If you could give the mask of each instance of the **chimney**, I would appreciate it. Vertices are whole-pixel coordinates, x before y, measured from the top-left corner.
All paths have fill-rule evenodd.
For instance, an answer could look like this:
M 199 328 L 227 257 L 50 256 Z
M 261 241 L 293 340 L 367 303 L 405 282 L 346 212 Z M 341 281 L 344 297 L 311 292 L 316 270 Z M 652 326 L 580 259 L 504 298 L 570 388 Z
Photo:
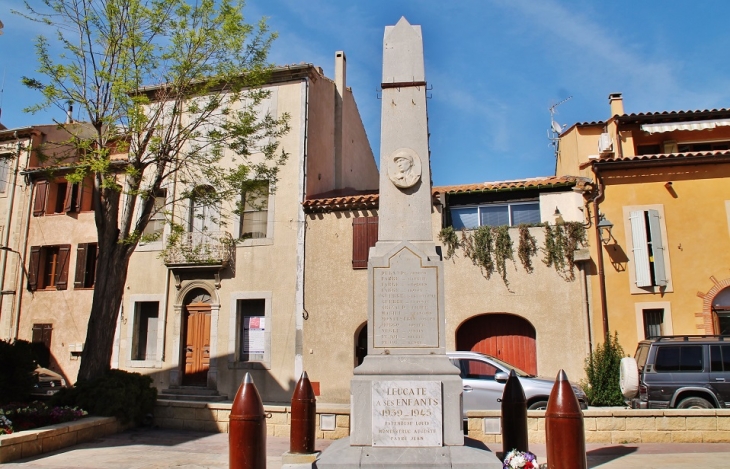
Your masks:
M 343 101 L 346 89 L 346 59 L 344 51 L 337 51 L 335 55 L 335 98 L 334 121 L 334 174 L 334 179 L 335 189 L 343 188 L 342 174 L 343 170 L 342 166 L 343 142 Z
M 67 104 L 68 106 L 66 113 L 66 119 L 65 123 L 68 124 L 73 123 L 73 116 L 72 118 L 73 110 L 73 104 L 70 100 Z
M 611 113 L 611 117 L 618 115 L 625 115 L 623 103 L 622 93 L 610 93 L 608 98 L 610 106 Z

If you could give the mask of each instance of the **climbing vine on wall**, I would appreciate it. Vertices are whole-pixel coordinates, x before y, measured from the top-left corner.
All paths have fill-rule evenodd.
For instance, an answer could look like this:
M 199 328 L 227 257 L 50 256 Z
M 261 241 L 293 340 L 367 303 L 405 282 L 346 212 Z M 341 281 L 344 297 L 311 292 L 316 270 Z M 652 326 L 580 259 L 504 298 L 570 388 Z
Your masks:
M 532 259 L 536 254 L 538 249 L 537 246 L 537 239 L 529 232 L 530 225 L 524 224 L 520 224 L 518 228 L 519 230 L 518 256 L 524 268 L 528 273 L 532 273 L 534 270 L 532 263 Z
M 519 226 L 518 256 L 526 272 L 530 273 L 534 271 L 532 260 L 540 249 L 544 253 L 543 261 L 548 267 L 552 267 L 567 281 L 574 280 L 574 251 L 587 243 L 585 227 L 579 222 L 567 222 L 561 225 L 550 225 L 546 223 L 539 225 L 530 225 L 524 224 Z M 439 239 L 446 248 L 445 259 L 451 259 L 456 253 L 457 249 L 461 248 L 465 257 L 471 260 L 474 265 L 478 266 L 486 278 L 490 279 L 496 269 L 506 286 L 510 286 L 507 277 L 507 260 L 514 262 L 514 244 L 509 233 L 510 226 L 503 225 L 498 227 L 481 226 L 474 230 L 461 230 L 460 237 L 452 227 L 445 227 L 439 234 Z M 536 238 L 530 233 L 529 228 L 543 225 L 545 232 L 545 240 L 542 248 L 538 248 Z

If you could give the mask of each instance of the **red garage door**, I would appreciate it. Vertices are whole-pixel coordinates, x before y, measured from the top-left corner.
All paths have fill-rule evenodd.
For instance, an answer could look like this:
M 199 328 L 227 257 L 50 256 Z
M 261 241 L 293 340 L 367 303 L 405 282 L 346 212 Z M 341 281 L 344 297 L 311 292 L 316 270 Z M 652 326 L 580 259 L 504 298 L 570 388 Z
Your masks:
M 510 314 L 486 314 L 471 318 L 463 323 L 456 332 L 456 349 L 462 351 L 472 351 L 484 353 L 498 358 L 531 374 L 537 375 L 535 330 L 530 322 L 521 317 Z

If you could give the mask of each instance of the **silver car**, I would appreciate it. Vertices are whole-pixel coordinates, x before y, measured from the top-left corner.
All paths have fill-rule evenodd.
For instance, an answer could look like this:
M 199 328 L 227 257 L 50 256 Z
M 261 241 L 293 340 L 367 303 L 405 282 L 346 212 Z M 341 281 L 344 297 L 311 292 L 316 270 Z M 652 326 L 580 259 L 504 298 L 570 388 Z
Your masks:
M 474 410 L 500 410 L 504 386 L 509 376 L 510 370 L 515 370 L 526 396 L 528 410 L 542 410 L 546 409 L 549 396 L 555 381 L 535 377 L 511 365 L 491 356 L 475 352 L 448 352 L 447 354 L 452 363 L 460 369 L 463 382 L 463 407 L 464 417 L 466 417 L 466 412 Z M 579 386 L 572 384 L 573 389 L 583 410 L 587 408 L 585 392 Z

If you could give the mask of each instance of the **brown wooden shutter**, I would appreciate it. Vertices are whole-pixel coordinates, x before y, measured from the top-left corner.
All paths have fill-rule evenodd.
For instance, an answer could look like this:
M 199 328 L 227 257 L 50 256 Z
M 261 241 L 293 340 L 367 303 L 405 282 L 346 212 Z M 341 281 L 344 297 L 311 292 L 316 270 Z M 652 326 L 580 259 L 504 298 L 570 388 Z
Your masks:
M 41 216 L 45 214 L 48 190 L 49 186 L 49 182 L 46 180 L 40 180 L 35 182 L 36 190 L 33 211 L 33 216 Z
M 69 267 L 69 261 L 71 245 L 60 245 L 59 248 L 58 261 L 56 279 L 56 286 L 57 290 L 67 290 L 67 283 Z
M 40 258 L 41 246 L 31 246 L 30 253 L 28 276 L 28 290 L 33 291 L 37 291 L 37 286 L 40 263 Z
M 68 183 L 66 190 L 64 204 L 64 212 L 69 213 L 75 212 L 79 212 L 80 210 L 81 188 L 81 184 L 77 183 L 73 184 Z
M 378 217 L 359 217 L 353 219 L 353 261 L 352 259 L 353 269 L 362 269 L 367 267 L 369 248 L 375 245 L 377 241 L 378 227 Z
M 88 249 L 88 244 L 84 243 L 80 243 L 77 248 L 77 254 L 75 276 L 74 284 L 74 288 L 84 288 L 85 284 L 86 272 L 86 261 Z

